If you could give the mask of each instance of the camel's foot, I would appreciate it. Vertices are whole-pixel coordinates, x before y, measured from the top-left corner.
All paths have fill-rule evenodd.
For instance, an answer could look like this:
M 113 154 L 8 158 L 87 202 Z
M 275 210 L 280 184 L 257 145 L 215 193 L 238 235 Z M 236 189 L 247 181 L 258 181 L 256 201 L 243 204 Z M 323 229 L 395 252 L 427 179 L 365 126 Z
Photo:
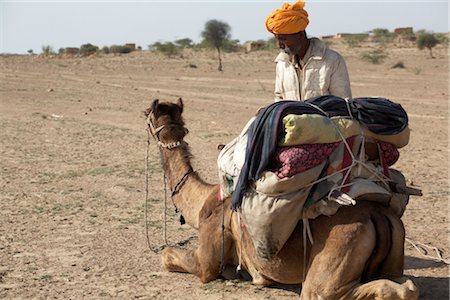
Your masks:
M 251 282 L 255 285 L 266 286 L 270 286 L 274 284 L 275 284 L 275 282 L 265 278 L 261 276 L 256 277 L 256 275 Z
M 352 293 L 355 297 L 355 299 L 365 299 L 388 300 L 415 300 L 419 298 L 419 292 L 417 288 L 412 281 L 404 277 L 396 279 L 395 281 L 385 279 L 375 280 L 362 285 L 356 288 Z
M 348 300 L 417 300 L 419 297 L 419 291 L 412 281 L 404 277 L 393 280 L 382 279 L 371 281 L 365 284 L 351 283 L 346 286 L 341 288 L 337 295 L 337 290 L 331 286 L 326 287 L 322 286 L 320 288 L 311 288 L 311 286 L 303 286 L 300 297 L 303 300 L 335 299 Z

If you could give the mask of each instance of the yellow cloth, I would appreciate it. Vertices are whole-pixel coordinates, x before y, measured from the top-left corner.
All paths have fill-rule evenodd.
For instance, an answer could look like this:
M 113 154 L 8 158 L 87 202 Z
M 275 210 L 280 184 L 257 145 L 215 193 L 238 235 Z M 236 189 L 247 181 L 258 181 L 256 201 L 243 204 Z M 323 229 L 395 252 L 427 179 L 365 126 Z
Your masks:
M 280 137 L 279 146 L 291 146 L 303 144 L 331 143 L 341 141 L 341 137 L 336 129 L 336 126 L 346 139 L 347 138 L 356 135 L 364 134 L 366 136 L 378 140 L 391 143 L 398 148 L 402 148 L 408 144 L 410 135 L 409 126 L 402 131 L 396 134 L 390 135 L 381 135 L 372 132 L 363 126 L 357 121 L 340 117 L 334 117 L 330 119 L 321 115 L 315 114 L 303 114 L 299 115 L 293 114 L 288 114 L 283 118 L 283 122 L 285 129 L 285 135 Z
M 266 27 L 268 31 L 274 34 L 292 34 L 304 31 L 309 23 L 308 14 L 303 8 L 305 3 L 301 0 L 292 5 L 287 4 L 289 3 L 284 3 L 281 9 L 278 9 L 271 13 L 266 20 Z

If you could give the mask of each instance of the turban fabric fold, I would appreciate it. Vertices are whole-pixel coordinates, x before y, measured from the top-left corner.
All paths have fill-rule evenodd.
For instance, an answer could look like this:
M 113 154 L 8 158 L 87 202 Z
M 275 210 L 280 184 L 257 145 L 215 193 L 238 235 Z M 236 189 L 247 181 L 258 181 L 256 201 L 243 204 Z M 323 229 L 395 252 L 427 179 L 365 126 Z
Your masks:
M 304 31 L 309 23 L 308 17 L 308 13 L 303 8 L 305 4 L 303 1 L 299 1 L 292 5 L 284 3 L 281 9 L 278 9 L 271 13 L 266 20 L 266 27 L 268 31 L 274 34 L 292 34 Z

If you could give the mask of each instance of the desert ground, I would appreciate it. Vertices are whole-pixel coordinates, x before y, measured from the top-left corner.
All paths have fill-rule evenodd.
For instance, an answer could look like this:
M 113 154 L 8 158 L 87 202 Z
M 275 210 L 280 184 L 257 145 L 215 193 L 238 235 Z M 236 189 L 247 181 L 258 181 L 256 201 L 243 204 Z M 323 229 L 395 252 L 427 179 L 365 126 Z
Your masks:
M 0 169 L 0 299 L 38 298 L 99 299 L 119 298 L 168 299 L 296 299 L 300 290 L 298 286 L 257 287 L 246 281 L 220 279 L 204 285 L 193 275 L 167 272 L 161 267 L 160 254 L 150 251 L 146 239 L 144 217 L 147 131 L 143 112 L 153 100 L 173 101 L 182 96 L 185 105 L 184 118 L 190 132 L 186 138 L 193 155 L 192 166 L 204 179 L 212 183 L 218 182 L 216 161 L 218 153 L 216 145 L 232 140 L 260 107 L 270 104 L 273 100 L 275 51 L 225 53 L 223 57 L 223 72 L 217 72 L 216 52 L 210 51 L 189 51 L 170 59 L 161 54 L 144 51 L 123 55 L 96 55 L 88 57 L 52 57 L 5 55 L 0 57 Z M 380 64 L 376 65 L 360 60 L 361 53 L 375 48 L 376 44 L 350 48 L 338 42 L 330 45 L 343 55 L 348 65 L 354 97 L 383 96 L 401 104 L 408 111 L 412 131 L 409 145 L 400 150 L 400 159 L 394 166 L 405 174 L 409 184 L 422 189 L 423 197 L 412 197 L 403 218 L 407 239 L 440 249 L 443 258 L 449 258 L 448 169 L 448 142 L 449 64 L 448 48 L 440 46 L 433 49 L 434 59 L 414 46 L 390 45 L 385 49 L 389 56 Z M 148 227 L 151 247 L 163 245 L 163 230 L 166 226 L 169 242 L 176 242 L 195 235 L 195 231 L 180 223 L 169 198 L 167 227 L 163 220 L 164 204 L 163 177 L 156 145 L 152 140 L 149 151 L 149 168 Z M 405 242 L 405 274 L 414 281 L 421 291 L 420 299 L 449 299 L 449 266 L 421 255 L 410 243 Z M 405 68 L 392 68 L 397 62 L 403 62 Z M 194 240 L 183 247 L 194 248 L 196 244 Z

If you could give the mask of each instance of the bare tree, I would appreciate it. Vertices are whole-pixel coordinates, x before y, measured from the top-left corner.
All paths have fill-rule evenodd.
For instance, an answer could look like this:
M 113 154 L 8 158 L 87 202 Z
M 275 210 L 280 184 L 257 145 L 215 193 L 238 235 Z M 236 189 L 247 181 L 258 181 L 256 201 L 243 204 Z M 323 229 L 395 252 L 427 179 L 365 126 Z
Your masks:
M 201 35 L 210 45 L 217 49 L 219 62 L 218 70 L 222 72 L 221 49 L 225 42 L 229 40 L 231 36 L 230 31 L 231 33 L 231 27 L 227 23 L 216 20 L 210 20 L 205 24 L 205 28 Z

